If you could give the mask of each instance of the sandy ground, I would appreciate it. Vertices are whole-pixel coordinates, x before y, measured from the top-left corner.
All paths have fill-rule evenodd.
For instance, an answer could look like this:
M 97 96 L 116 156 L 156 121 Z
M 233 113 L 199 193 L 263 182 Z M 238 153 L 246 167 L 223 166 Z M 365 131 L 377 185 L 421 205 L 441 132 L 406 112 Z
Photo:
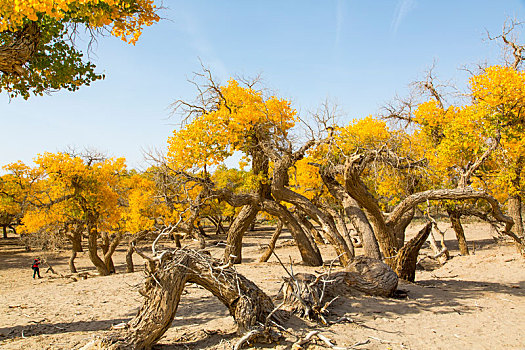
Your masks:
M 408 299 L 391 299 L 358 295 L 340 298 L 333 305 L 331 319 L 347 316 L 354 322 L 322 326 L 293 317 L 285 325 L 289 331 L 281 343 L 259 347 L 264 348 L 289 349 L 297 337 L 316 329 L 342 347 L 350 347 L 357 349 L 525 349 L 525 263 L 510 244 L 495 244 L 491 230 L 484 224 L 475 223 L 466 225 L 466 235 L 471 247 L 475 244 L 475 255 L 460 257 L 452 230 L 443 222 L 442 229 L 447 228 L 447 242 L 453 258 L 440 267 L 427 260 L 426 269 L 417 271 L 416 283 L 401 283 L 399 288 L 408 292 Z M 33 280 L 30 266 L 33 258 L 39 256 L 47 259 L 58 273 L 68 274 L 68 252 L 27 252 L 14 239 L 0 240 L 0 349 L 79 349 L 94 338 L 103 336 L 111 326 L 129 320 L 137 312 L 142 300 L 136 289 L 144 278 L 141 271 L 130 274 L 124 273 L 124 247 L 116 253 L 115 262 L 118 274 L 105 277 L 91 277 L 84 279 L 58 278 L 42 269 L 43 279 Z M 238 339 L 235 326 L 225 307 L 207 291 L 198 286 L 187 285 L 174 322 L 155 349 L 231 349 Z M 271 296 L 276 296 L 285 273 L 274 257 L 267 263 L 257 263 L 258 259 L 273 230 L 259 229 L 246 235 L 243 264 L 236 266 L 237 270 L 256 283 Z M 284 233 L 278 243 L 277 254 L 288 261 L 289 255 L 295 262 L 295 272 L 313 272 L 321 269 L 302 266 L 299 262 L 299 255 L 288 234 Z M 93 270 L 86 253 L 80 253 L 76 264 L 80 271 Z M 322 246 L 324 260 L 336 257 L 330 246 Z M 321 349 L 323 344 L 314 342 L 304 348 Z M 220 257 L 222 249 L 210 248 L 212 255 Z M 137 270 L 142 270 L 142 260 L 135 255 Z M 209 243 L 224 240 L 224 236 L 212 236 Z M 416 225 L 408 230 L 411 235 L 420 227 Z M 421 253 L 431 253 L 426 247 Z

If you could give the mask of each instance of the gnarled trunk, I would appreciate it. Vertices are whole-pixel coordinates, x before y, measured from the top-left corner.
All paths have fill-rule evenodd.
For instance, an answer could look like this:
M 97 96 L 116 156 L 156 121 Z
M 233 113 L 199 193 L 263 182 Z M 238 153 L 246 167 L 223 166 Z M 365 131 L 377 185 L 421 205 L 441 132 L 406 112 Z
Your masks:
M 380 248 L 386 262 L 390 267 L 394 266 L 393 261 L 398 251 L 398 244 L 392 228 L 387 226 L 386 220 L 376 199 L 368 190 L 368 189 L 361 179 L 362 166 L 360 162 L 365 161 L 363 157 L 358 155 L 347 160 L 344 169 L 344 187 L 347 194 L 355 200 L 365 213 L 373 229 Z
M 101 247 L 103 255 L 103 260 L 106 267 L 110 273 L 115 273 L 115 269 L 114 264 L 112 259 L 112 255 L 114 251 L 110 251 L 110 248 L 112 240 L 110 238 L 108 233 L 107 232 L 103 232 L 101 236 L 102 236 L 102 242 Z
M 195 283 L 202 286 L 220 300 L 228 309 L 230 313 L 234 318 L 240 334 L 266 323 L 266 319 L 274 309 L 274 305 L 270 297 L 268 296 L 252 282 L 232 269 L 219 266 L 219 262 L 205 254 L 197 251 L 184 249 L 164 253 L 160 263 L 155 266 L 155 271 L 150 271 L 151 275 L 147 279 L 141 292 L 145 297 L 144 302 L 137 314 L 127 325 L 125 330 L 108 337 L 104 341 L 105 345 L 114 348 L 150 349 L 158 341 L 171 325 L 176 313 L 180 299 L 186 283 Z M 270 318 L 281 324 L 283 313 L 276 312 Z
M 316 244 L 326 244 L 325 240 L 324 239 L 320 233 L 309 220 L 306 215 L 300 213 L 296 210 L 292 215 L 295 217 L 298 222 L 302 227 L 306 234 L 312 237 Z
M 350 250 L 352 255 L 352 259 L 354 258 L 355 252 L 353 243 L 352 238 L 344 220 L 339 211 L 327 205 L 324 209 L 333 219 L 336 225 L 337 229 L 343 236 Z

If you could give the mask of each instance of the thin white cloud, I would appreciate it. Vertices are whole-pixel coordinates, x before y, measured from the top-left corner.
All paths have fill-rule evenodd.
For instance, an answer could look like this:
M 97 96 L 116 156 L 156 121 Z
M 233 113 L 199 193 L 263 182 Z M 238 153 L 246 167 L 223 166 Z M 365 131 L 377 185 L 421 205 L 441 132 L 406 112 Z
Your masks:
M 416 0 L 400 0 L 398 3 L 391 25 L 391 30 L 392 30 L 394 34 L 396 34 L 400 25 L 408 13 L 414 8 L 416 4 Z
M 189 41 L 196 52 L 198 57 L 202 60 L 204 65 L 212 69 L 213 73 L 223 79 L 229 78 L 230 76 L 224 62 L 218 57 L 214 48 L 203 32 L 199 21 L 191 13 L 181 10 L 179 12 L 179 17 L 181 21 L 180 26 L 183 31 L 189 36 Z

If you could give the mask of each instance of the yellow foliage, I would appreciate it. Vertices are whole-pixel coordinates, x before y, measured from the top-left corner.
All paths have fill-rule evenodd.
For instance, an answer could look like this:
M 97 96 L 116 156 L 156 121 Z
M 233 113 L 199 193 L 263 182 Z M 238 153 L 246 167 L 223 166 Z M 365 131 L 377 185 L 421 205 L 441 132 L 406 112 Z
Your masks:
M 231 78 L 227 85 L 220 87 L 221 99 L 217 101 L 216 108 L 211 111 L 203 113 L 182 129 L 174 132 L 168 141 L 168 159 L 179 168 L 201 168 L 207 165 L 219 165 L 235 151 L 240 151 L 250 155 L 250 146 L 259 141 L 258 136 L 272 134 L 278 137 L 286 134 L 288 130 L 294 126 L 296 121 L 296 111 L 292 109 L 289 101 L 272 96 L 265 99 L 262 93 L 251 88 L 240 86 L 238 82 Z

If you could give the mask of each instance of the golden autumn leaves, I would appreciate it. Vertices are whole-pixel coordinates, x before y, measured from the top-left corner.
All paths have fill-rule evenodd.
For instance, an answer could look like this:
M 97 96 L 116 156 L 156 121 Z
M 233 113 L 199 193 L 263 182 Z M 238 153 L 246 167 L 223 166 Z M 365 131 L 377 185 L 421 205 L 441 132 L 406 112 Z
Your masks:
M 204 111 L 182 129 L 175 131 L 168 141 L 168 156 L 171 162 L 183 169 L 196 167 L 201 168 L 205 165 L 212 166 L 220 164 L 236 151 L 245 151 L 256 138 L 258 133 L 276 133 L 285 131 L 293 127 L 296 121 L 296 111 L 292 109 L 289 101 L 272 96 L 266 99 L 261 92 L 248 87 L 241 87 L 237 81 L 231 79 L 227 85 L 220 87 L 220 99 L 214 109 L 208 111 Z

